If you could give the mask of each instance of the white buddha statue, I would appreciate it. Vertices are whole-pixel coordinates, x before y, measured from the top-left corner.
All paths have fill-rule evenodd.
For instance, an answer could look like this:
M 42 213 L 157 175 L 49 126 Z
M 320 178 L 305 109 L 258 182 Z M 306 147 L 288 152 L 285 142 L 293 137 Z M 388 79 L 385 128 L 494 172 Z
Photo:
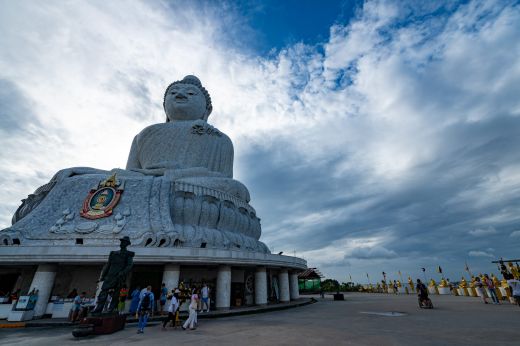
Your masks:
M 126 169 L 103 170 L 87 167 L 74 167 L 61 170 L 46 184 L 39 188 L 24 201 L 13 217 L 13 226 L 3 231 L 6 244 L 15 243 L 11 239 L 17 239 L 23 243 L 51 239 L 57 244 L 71 242 L 78 233 L 87 244 L 106 244 L 122 234 L 129 236 L 135 246 L 181 246 L 235 249 L 250 251 L 269 252 L 268 248 L 260 242 L 261 226 L 255 210 L 249 203 L 250 199 L 248 189 L 241 183 L 233 179 L 233 146 L 230 138 L 206 122 L 213 108 L 210 96 L 197 77 L 188 76 L 167 86 L 163 104 L 166 115 L 166 122 L 148 126 L 133 138 Z M 89 193 L 94 193 L 109 176 L 117 183 L 120 197 L 107 215 L 105 209 L 94 204 L 95 220 L 88 219 Z
M 228 193 L 249 202 L 249 194 L 244 185 L 233 179 L 233 146 L 229 137 L 206 122 L 212 110 L 211 97 L 197 77 L 189 75 L 182 80 L 174 82 L 168 86 L 164 95 L 163 105 L 166 115 L 166 122 L 149 126 L 140 132 L 133 140 L 127 163 L 126 169 L 149 175 L 163 175 L 173 180 L 193 183 Z

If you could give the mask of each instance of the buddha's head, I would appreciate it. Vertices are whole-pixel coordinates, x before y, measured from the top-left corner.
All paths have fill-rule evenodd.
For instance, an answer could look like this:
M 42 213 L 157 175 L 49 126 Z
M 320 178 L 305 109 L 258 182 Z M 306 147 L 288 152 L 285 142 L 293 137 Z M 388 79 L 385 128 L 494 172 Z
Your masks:
M 192 75 L 188 75 L 181 80 L 174 82 L 168 86 L 164 95 L 163 105 L 166 115 L 166 122 L 172 121 L 193 120 L 202 119 L 206 122 L 212 110 L 212 105 L 210 95 L 202 85 L 199 79 Z

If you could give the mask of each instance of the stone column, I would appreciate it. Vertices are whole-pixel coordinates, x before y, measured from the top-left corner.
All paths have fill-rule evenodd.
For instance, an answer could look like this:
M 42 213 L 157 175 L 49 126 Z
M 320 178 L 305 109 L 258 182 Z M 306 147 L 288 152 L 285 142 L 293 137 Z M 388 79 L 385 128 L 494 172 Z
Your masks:
M 296 272 L 292 272 L 290 275 L 289 281 L 290 295 L 290 299 L 293 300 L 299 299 L 299 290 L 298 279 L 298 275 Z
M 255 273 L 255 304 L 258 305 L 263 305 L 267 304 L 267 281 L 266 268 L 264 267 L 258 267 Z
M 225 310 L 230 308 L 231 292 L 231 266 L 223 265 L 218 268 L 217 280 L 216 295 L 216 308 L 219 310 Z
M 38 290 L 38 298 L 34 310 L 34 318 L 42 317 L 45 313 L 54 283 L 56 275 L 57 269 L 57 265 L 51 264 L 40 264 L 34 276 L 30 288 L 30 292 L 34 289 Z
M 287 269 L 281 269 L 278 275 L 279 286 L 280 296 L 280 302 L 290 302 L 289 283 L 288 273 Z
M 180 266 L 177 264 L 166 264 L 164 267 L 163 277 L 162 282 L 165 283 L 165 286 L 168 290 L 168 292 L 171 292 L 171 290 L 177 287 L 178 287 L 180 274 Z

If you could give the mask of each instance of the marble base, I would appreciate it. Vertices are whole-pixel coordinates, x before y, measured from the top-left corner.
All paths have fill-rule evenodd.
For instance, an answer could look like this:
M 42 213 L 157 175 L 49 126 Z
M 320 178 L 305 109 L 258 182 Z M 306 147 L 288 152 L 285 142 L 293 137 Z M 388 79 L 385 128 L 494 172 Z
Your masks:
M 244 265 L 266 266 L 300 270 L 306 270 L 307 262 L 303 259 L 295 257 L 274 254 L 235 250 L 227 250 L 196 248 L 175 248 L 147 248 L 130 246 L 130 250 L 135 252 L 134 264 L 164 264 L 175 263 L 180 265 L 189 264 L 200 264 L 204 265 L 213 264 Z M 117 250 L 118 246 L 109 247 L 98 246 L 17 246 L 15 247 L 2 247 L 0 254 L 0 264 L 28 264 L 51 263 L 100 264 L 106 263 L 110 251 Z
M 10 311 L 7 320 L 10 322 L 16 322 L 25 321 L 33 319 L 34 315 L 34 310 L 29 310 L 27 311 Z
M 12 303 L 10 303 L 0 304 L 0 319 L 7 319 L 9 315 L 16 303 L 16 301 Z
M 447 295 L 451 294 L 450 288 L 448 287 L 439 287 L 438 289 L 439 295 Z

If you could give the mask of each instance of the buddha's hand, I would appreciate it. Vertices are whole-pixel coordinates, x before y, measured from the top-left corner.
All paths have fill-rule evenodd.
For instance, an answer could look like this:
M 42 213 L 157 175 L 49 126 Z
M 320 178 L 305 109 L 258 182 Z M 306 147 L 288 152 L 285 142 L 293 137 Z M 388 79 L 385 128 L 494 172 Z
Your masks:
M 182 169 L 183 167 L 179 164 L 175 162 L 171 161 L 160 161 L 162 162 L 155 163 L 149 166 L 145 167 L 145 169 L 158 169 L 162 168 L 169 169 Z

